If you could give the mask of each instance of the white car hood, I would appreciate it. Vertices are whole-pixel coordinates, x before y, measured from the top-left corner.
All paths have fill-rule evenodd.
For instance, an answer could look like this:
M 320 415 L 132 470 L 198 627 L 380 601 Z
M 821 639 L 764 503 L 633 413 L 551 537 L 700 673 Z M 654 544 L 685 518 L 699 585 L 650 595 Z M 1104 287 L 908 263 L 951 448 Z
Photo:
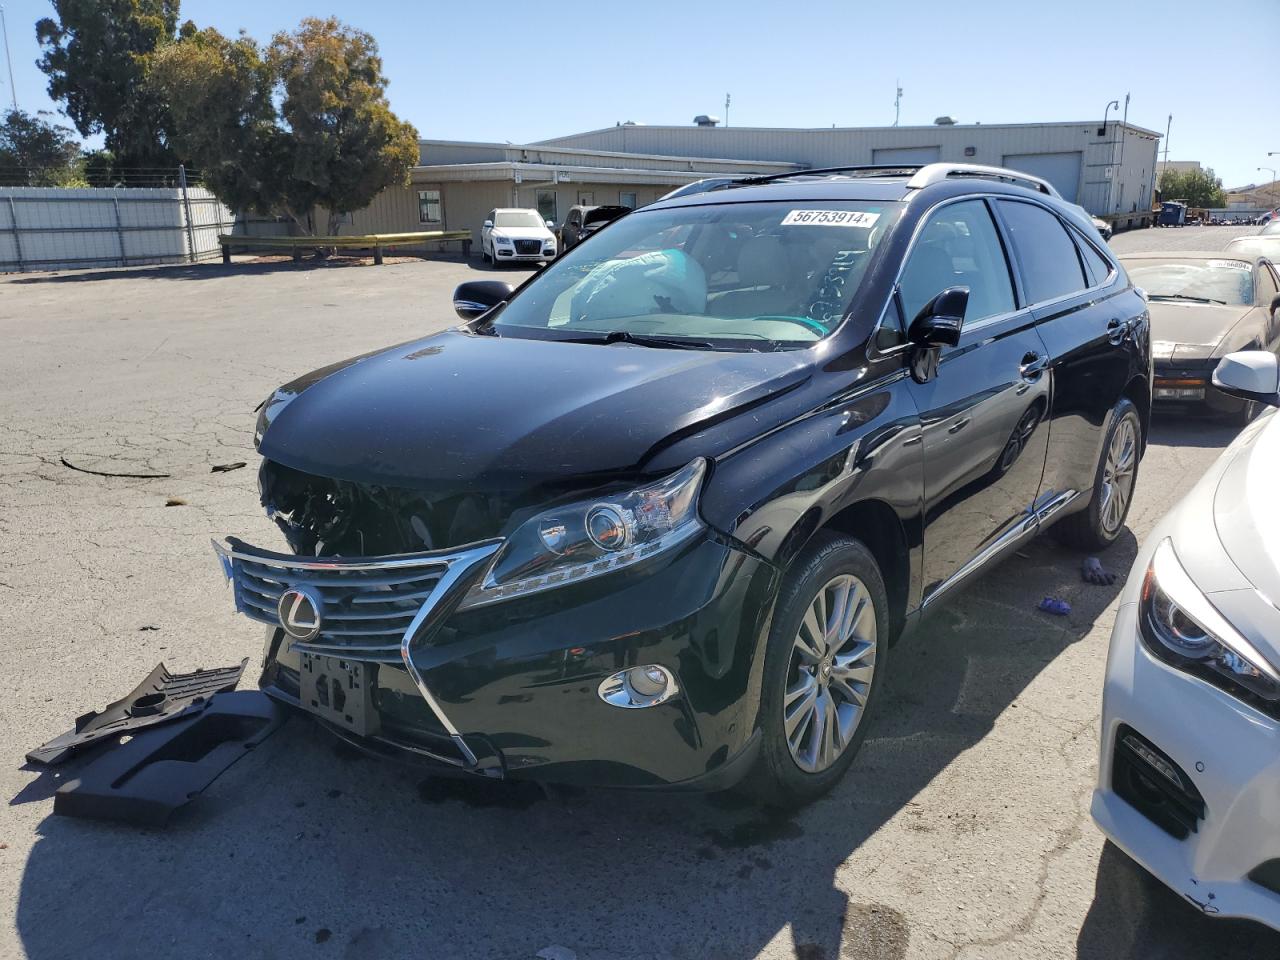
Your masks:
M 553 235 L 550 230 L 544 227 L 494 227 L 491 235 L 496 239 L 504 238 L 517 239 L 535 239 L 544 241 L 553 239 Z
M 1244 429 L 1247 433 L 1257 433 L 1252 443 L 1246 441 L 1222 474 L 1213 498 L 1213 516 L 1219 539 L 1229 558 L 1249 582 L 1273 607 L 1280 606 L 1280 504 L 1277 495 L 1277 479 L 1280 475 L 1280 416 L 1270 413 Z M 1280 652 L 1280 635 L 1268 637 L 1273 652 Z

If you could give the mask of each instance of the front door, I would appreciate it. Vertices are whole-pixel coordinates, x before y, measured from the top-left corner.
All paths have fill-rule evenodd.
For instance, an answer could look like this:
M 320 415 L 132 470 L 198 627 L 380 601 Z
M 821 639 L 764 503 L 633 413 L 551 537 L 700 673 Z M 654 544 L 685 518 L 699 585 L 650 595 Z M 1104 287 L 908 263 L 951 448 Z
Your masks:
M 935 376 L 924 383 L 913 383 L 911 389 L 922 420 L 925 475 L 924 601 L 956 582 L 1034 527 L 1034 507 L 1046 459 L 1050 392 L 1047 352 L 1030 311 L 1017 305 L 1007 255 L 985 200 L 972 199 L 946 204 L 931 215 L 905 265 L 899 286 L 898 305 L 907 324 L 937 293 L 950 286 L 968 286 L 969 300 L 958 346 L 942 350 Z

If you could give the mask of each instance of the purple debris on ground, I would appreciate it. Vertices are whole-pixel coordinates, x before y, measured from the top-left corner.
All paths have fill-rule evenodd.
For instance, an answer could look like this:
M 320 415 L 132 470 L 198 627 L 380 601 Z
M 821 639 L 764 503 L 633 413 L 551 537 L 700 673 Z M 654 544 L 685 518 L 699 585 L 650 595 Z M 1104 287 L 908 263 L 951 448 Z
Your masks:
M 1098 557 L 1088 557 L 1082 562 L 1081 573 L 1082 580 L 1095 585 L 1113 585 L 1117 578 L 1117 574 L 1104 568 Z
M 1045 597 L 1038 605 L 1039 609 L 1057 616 L 1066 616 L 1070 614 L 1071 610 L 1070 604 L 1066 601 L 1060 598 L 1050 597 Z

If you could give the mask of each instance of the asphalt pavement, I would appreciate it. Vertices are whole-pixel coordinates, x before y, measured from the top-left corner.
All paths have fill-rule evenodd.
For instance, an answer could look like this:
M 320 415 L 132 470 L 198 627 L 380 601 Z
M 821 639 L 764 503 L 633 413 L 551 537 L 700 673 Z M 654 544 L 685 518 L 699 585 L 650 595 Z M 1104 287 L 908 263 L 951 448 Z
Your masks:
M 1280 956 L 1280 939 L 1257 925 L 1206 919 L 1105 844 L 1086 813 L 1095 770 L 1104 661 L 1119 588 L 1082 584 L 1079 555 L 1042 538 L 972 583 L 894 651 L 880 716 L 848 776 L 829 797 L 792 816 L 726 799 L 447 781 L 357 755 L 305 721 L 293 720 L 224 775 L 164 831 L 55 819 L 50 798 L 61 778 L 23 766 L 23 753 L 129 690 L 160 660 L 181 671 L 260 658 L 262 629 L 236 614 L 208 541 L 227 534 L 277 543 L 255 495 L 254 408 L 281 381 L 340 358 L 452 325 L 451 289 L 459 280 L 493 273 L 455 261 L 427 261 L 368 266 L 236 264 L 0 277 L 0 670 L 10 679 L 0 700 L 0 789 L 9 803 L 0 833 L 0 957 L 535 958 L 561 960 L 801 958 L 1259 958 Z M 1234 430 L 1215 421 L 1157 419 L 1126 532 L 1103 561 L 1126 572 L 1140 540 L 1228 443 Z M 1218 248 L 1245 229 L 1205 227 L 1140 231 L 1115 237 L 1115 250 Z M 1074 609 L 1062 619 L 1035 610 L 1044 595 L 1065 596 Z M 148 479 L 97 476 L 71 468 L 165 476 Z

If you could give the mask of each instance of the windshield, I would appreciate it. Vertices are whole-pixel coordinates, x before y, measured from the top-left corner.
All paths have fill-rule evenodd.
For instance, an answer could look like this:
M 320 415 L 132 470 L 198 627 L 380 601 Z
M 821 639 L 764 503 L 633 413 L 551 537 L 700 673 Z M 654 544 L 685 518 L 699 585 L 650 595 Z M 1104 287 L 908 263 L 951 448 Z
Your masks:
M 1134 285 L 1143 288 L 1152 299 L 1176 299 L 1234 305 L 1253 305 L 1253 287 L 1252 266 L 1249 262 L 1230 259 L 1188 259 L 1163 261 L 1126 261 L 1125 267 Z
M 583 221 L 584 225 L 609 222 L 628 212 L 627 208 L 618 206 L 601 206 L 584 212 Z
M 1260 235 L 1276 235 L 1280 234 L 1280 219 L 1273 219 L 1267 223 L 1260 232 Z
M 519 227 L 545 227 L 544 221 L 536 211 L 530 210 L 509 210 L 507 211 L 497 211 L 495 215 L 494 226 L 514 228 Z
M 900 213 L 901 204 L 857 201 L 797 201 L 720 204 L 634 212 L 548 267 L 491 320 L 499 335 L 596 340 L 636 337 L 683 339 L 690 345 L 726 349 L 770 349 L 811 344 L 829 335 L 838 325 L 862 279 L 875 248 Z

